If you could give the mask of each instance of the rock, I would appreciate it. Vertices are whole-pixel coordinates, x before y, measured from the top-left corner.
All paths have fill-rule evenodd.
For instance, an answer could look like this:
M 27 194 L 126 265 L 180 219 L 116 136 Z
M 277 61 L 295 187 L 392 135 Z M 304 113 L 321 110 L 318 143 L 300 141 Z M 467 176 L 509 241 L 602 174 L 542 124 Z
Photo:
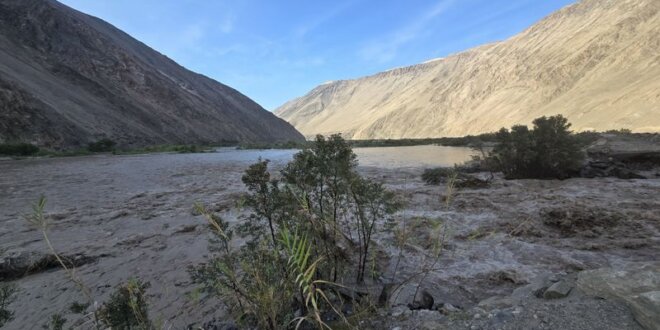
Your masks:
M 459 312 L 461 311 L 461 309 L 452 305 L 453 304 L 445 303 L 443 304 L 437 308 L 439 312 L 445 315 L 446 315 Z
M 555 276 L 550 274 L 545 274 L 536 277 L 532 279 L 528 285 L 522 286 L 514 290 L 511 296 L 513 298 L 515 298 L 514 302 L 526 298 L 530 296 L 534 296 L 538 298 L 542 298 L 545 291 L 548 288 L 555 282 Z
M 434 299 L 432 295 L 425 290 L 421 290 L 414 298 L 412 303 L 408 305 L 411 310 L 417 310 L 424 309 L 431 310 L 433 307 L 434 303 Z
M 442 329 L 444 328 L 440 322 L 434 321 L 424 321 L 418 328 L 418 329 L 423 330 L 435 330 Z
M 646 179 L 646 177 L 628 168 L 626 164 L 620 162 L 616 162 L 612 160 L 598 160 L 596 161 L 589 161 L 580 171 L 580 176 L 585 178 L 608 177 L 615 177 L 623 179 Z
M 632 297 L 631 302 L 632 310 L 636 320 L 642 325 L 648 329 L 656 329 L 660 328 L 660 291 L 651 291 Z
M 557 299 L 567 297 L 571 290 L 572 290 L 573 286 L 566 281 L 559 281 L 550 286 L 543 294 L 543 298 L 548 299 Z
M 389 306 L 405 306 L 413 310 L 426 309 L 432 309 L 434 300 L 432 295 L 427 290 L 423 288 L 418 289 L 418 285 L 415 283 L 410 283 L 392 288 L 384 288 L 381 292 L 382 297 L 386 297 L 388 289 L 392 291 L 390 296 L 388 299 Z
M 391 309 L 391 316 L 396 318 L 402 316 L 408 315 L 412 313 L 411 312 L 410 309 L 404 306 L 396 306 Z
M 586 294 L 603 298 L 619 300 L 627 304 L 638 322 L 647 329 L 657 330 L 660 323 L 660 296 L 660 262 L 631 263 L 623 269 L 603 268 L 593 270 L 583 271 L 578 274 L 577 288 Z
M 516 302 L 514 298 L 507 296 L 501 297 L 503 296 L 494 296 L 479 302 L 478 306 L 487 309 L 503 308 L 510 307 L 516 304 Z

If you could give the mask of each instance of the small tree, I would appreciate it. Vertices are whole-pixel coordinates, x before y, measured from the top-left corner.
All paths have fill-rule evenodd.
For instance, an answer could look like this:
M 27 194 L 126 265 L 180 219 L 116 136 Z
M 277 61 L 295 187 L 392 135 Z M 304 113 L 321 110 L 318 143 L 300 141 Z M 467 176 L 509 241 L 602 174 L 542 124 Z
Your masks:
M 319 136 L 311 147 L 296 154 L 293 159 L 281 172 L 281 180 L 274 179 L 268 171 L 268 161 L 260 160 L 247 169 L 242 179 L 248 190 L 244 202 L 253 212 L 244 224 L 239 225 L 237 229 L 248 229 L 249 239 L 241 249 L 232 249 L 231 233 L 226 222 L 198 204 L 195 209 L 208 220 L 215 235 L 211 250 L 216 253 L 208 263 L 192 268 L 190 272 L 194 281 L 202 284 L 204 289 L 223 298 L 237 322 L 246 327 L 254 326 L 265 329 L 277 329 L 303 325 L 328 329 L 324 321 L 328 314 L 335 314 L 345 321 L 342 313 L 332 305 L 343 302 L 342 296 L 332 290 L 340 279 L 343 287 L 350 275 L 355 275 L 356 283 L 363 282 L 371 249 L 372 235 L 377 229 L 378 223 L 386 221 L 397 208 L 393 193 L 386 190 L 382 185 L 361 177 L 357 171 L 356 156 L 347 142 L 339 134 L 328 137 Z M 357 247 L 357 258 L 352 257 L 353 247 Z
M 530 131 L 527 126 L 517 125 L 508 130 L 503 127 L 496 135 L 498 144 L 488 157 L 488 161 L 505 174 L 507 179 L 534 178 L 557 178 L 561 179 L 569 177 L 578 170 L 584 156 L 580 148 L 579 142 L 575 135 L 569 130 L 570 126 L 566 118 L 560 115 L 549 117 L 541 117 L 533 120 L 534 128 Z

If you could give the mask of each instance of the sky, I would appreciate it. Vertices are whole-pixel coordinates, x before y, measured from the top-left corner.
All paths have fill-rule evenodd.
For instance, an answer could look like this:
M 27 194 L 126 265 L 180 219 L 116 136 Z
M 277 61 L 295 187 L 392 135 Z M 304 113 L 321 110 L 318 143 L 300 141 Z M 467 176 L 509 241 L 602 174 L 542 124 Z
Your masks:
M 69 6 L 107 21 L 187 68 L 215 79 L 238 90 L 251 98 L 268 110 L 273 110 L 287 101 L 305 94 L 317 85 L 328 81 L 355 78 L 452 54 L 483 44 L 506 39 L 518 33 L 549 14 L 573 2 L 571 0 L 295 0 L 59 0 Z

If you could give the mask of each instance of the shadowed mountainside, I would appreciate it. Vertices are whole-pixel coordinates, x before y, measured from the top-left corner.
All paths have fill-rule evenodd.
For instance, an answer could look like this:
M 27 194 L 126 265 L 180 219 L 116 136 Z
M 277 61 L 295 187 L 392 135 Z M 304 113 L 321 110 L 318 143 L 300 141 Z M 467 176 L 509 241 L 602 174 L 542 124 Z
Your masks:
M 0 141 L 23 141 L 56 148 L 82 145 L 103 138 L 109 138 L 125 145 L 139 145 L 177 143 L 214 143 L 222 141 L 276 141 L 301 140 L 302 136 L 291 126 L 237 91 L 202 75 L 190 71 L 102 20 L 79 12 L 52 0 L 0 0 L 0 127 Z

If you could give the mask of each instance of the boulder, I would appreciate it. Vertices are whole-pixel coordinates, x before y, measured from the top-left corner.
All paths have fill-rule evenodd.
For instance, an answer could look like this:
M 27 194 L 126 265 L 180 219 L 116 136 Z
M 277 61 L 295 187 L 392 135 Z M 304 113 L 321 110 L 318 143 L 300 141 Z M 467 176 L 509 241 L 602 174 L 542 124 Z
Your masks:
M 557 299 L 567 297 L 571 290 L 572 290 L 573 286 L 566 281 L 559 281 L 550 286 L 543 294 L 543 298 L 548 299 Z
M 439 312 L 445 315 L 448 315 L 453 313 L 457 313 L 463 311 L 459 308 L 454 306 L 454 305 L 448 303 L 444 303 L 437 307 Z
M 656 329 L 660 328 L 660 291 L 652 291 L 650 292 L 646 292 L 636 296 L 633 296 L 630 303 L 635 319 L 644 326 L 649 329 Z
M 577 283 L 578 289 L 586 294 L 602 298 L 619 300 L 628 305 L 638 322 L 647 329 L 657 330 L 660 323 L 660 280 L 660 262 L 630 263 L 624 269 L 604 268 L 579 272 Z
M 511 297 L 517 299 L 513 301 L 519 301 L 528 297 L 533 296 L 538 298 L 542 298 L 545 291 L 556 281 L 551 274 L 544 274 L 536 277 L 531 280 L 529 284 L 516 288 L 513 292 Z
M 412 303 L 408 305 L 411 310 L 418 310 L 422 309 L 427 310 L 432 310 L 434 303 L 434 299 L 432 295 L 425 290 L 422 290 L 416 294 L 414 298 Z

